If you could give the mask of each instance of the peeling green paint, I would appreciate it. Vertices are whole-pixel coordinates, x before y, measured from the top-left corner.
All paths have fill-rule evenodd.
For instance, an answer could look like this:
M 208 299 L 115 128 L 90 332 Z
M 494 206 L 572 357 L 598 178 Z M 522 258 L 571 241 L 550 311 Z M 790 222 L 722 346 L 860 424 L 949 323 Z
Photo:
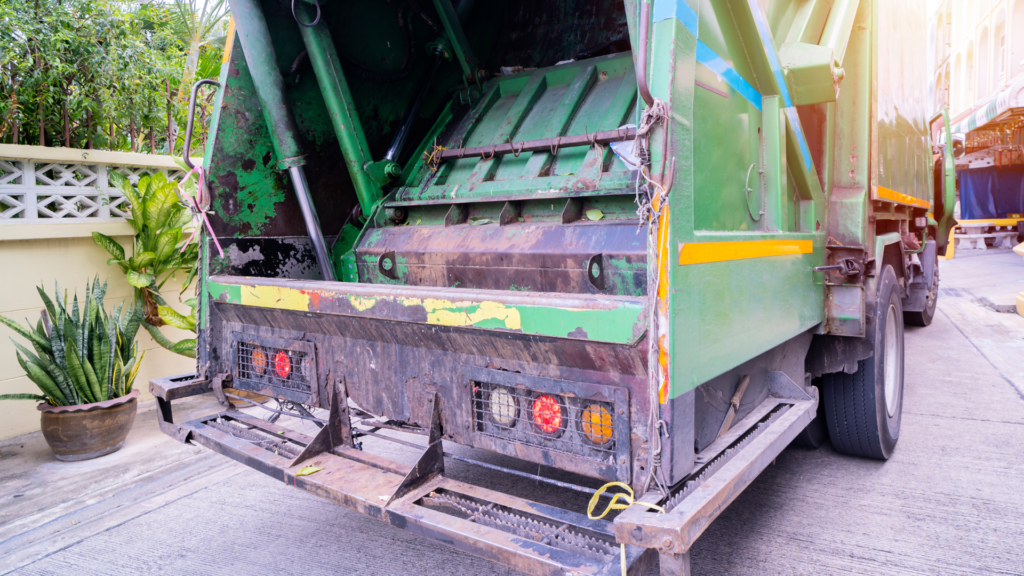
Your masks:
M 218 282 L 208 282 L 208 288 L 211 300 L 233 303 L 241 303 L 241 286 L 235 285 L 216 283 Z
M 581 308 L 509 303 L 493 300 L 451 300 L 443 298 L 420 298 L 400 296 L 357 295 L 331 290 L 310 290 L 274 285 L 245 286 L 210 282 L 210 294 L 214 300 L 224 303 L 317 313 L 328 315 L 341 313 L 376 318 L 385 321 L 408 322 L 410 318 L 394 314 L 393 303 L 411 310 L 423 309 L 426 319 L 418 321 L 431 325 L 499 330 L 553 337 L 570 338 L 624 344 L 633 344 L 643 329 L 643 300 L 609 302 L 606 308 Z M 342 300 L 348 305 L 336 308 Z
M 642 309 L 639 304 L 635 306 L 622 306 L 613 309 L 601 310 L 559 309 L 535 306 L 519 306 L 523 332 L 561 337 L 566 337 L 571 334 L 591 340 L 620 343 L 630 343 L 634 341 L 633 329 L 641 320 Z
M 212 130 L 211 147 L 218 161 L 210 163 L 209 178 L 232 189 L 237 184 L 238 195 L 214 194 L 212 208 L 220 219 L 239 230 L 239 235 L 258 236 L 275 215 L 277 205 L 285 200 L 285 191 L 275 168 L 276 159 L 268 132 L 259 114 L 250 118 L 235 114 L 224 118 L 221 110 L 249 110 L 260 109 L 251 77 L 237 37 L 232 50 L 231 64 L 222 92 L 222 107 L 216 115 L 216 129 Z

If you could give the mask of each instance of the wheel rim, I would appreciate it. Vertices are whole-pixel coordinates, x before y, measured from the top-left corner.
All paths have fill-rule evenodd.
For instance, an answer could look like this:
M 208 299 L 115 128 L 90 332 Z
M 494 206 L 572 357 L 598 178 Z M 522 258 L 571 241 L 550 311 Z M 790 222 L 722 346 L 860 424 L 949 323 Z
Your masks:
M 886 406 L 889 417 L 893 417 L 897 408 L 898 398 L 898 379 L 899 345 L 897 333 L 897 323 L 895 306 L 890 304 L 887 312 L 885 332 L 884 355 L 884 387 Z

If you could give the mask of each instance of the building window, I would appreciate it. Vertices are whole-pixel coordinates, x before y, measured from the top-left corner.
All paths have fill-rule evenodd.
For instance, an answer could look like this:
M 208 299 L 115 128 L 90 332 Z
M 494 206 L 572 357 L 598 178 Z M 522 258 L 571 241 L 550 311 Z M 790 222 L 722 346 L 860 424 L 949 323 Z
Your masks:
M 1010 60 L 1011 78 L 1015 77 L 1024 71 L 1024 0 L 1017 0 L 1013 10 L 1010 30 L 1011 32 L 1010 42 L 1012 47 Z
M 964 10 L 964 0 L 956 0 L 956 3 L 953 8 L 953 33 L 952 44 L 955 45 L 964 34 L 964 25 L 967 21 L 967 14 Z
M 979 98 L 987 96 L 989 79 L 988 75 L 990 55 L 989 44 L 989 35 L 987 27 L 982 29 L 978 45 L 977 74 L 977 97 Z
M 944 70 L 942 88 L 942 102 L 946 107 L 950 107 L 950 66 L 948 62 L 947 63 Z
M 1006 20 L 1005 9 L 1000 9 L 996 14 L 995 21 L 994 36 L 995 66 L 993 76 L 995 83 L 994 89 L 1002 86 L 1006 80 Z
M 965 94 L 964 107 L 971 106 L 977 100 L 974 91 L 974 43 L 972 41 L 968 43 L 966 59 L 966 64 L 963 90 Z
M 951 107 L 954 112 L 954 115 L 960 111 L 960 109 L 964 107 L 963 98 L 964 93 L 963 88 L 964 79 L 963 78 L 962 59 L 960 54 L 956 54 L 953 72 L 953 80 L 951 88 Z

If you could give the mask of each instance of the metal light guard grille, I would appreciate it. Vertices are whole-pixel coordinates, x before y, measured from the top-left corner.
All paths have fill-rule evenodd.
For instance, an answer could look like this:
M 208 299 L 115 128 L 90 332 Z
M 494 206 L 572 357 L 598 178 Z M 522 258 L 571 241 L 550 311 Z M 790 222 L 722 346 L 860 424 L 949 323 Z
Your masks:
M 306 359 L 306 352 L 263 347 L 254 342 L 240 342 L 238 348 L 238 376 L 240 380 L 253 382 L 273 387 L 306 392 L 311 392 L 311 384 L 302 372 L 300 368 Z M 278 360 L 280 353 L 287 359 L 287 374 L 282 378 L 276 371 Z M 256 359 L 256 353 L 266 354 L 261 366 Z
M 319 395 L 316 380 L 313 343 L 255 336 L 237 333 L 234 336 L 234 381 L 232 386 L 236 388 L 280 397 L 301 403 L 316 404 Z
M 519 386 L 508 386 L 473 381 L 474 403 L 474 419 L 477 432 L 487 436 L 607 463 L 614 463 L 616 443 L 614 408 L 612 403 L 532 390 Z M 541 413 L 542 426 L 534 422 L 534 404 L 540 408 L 553 406 L 552 399 L 561 411 L 557 417 Z

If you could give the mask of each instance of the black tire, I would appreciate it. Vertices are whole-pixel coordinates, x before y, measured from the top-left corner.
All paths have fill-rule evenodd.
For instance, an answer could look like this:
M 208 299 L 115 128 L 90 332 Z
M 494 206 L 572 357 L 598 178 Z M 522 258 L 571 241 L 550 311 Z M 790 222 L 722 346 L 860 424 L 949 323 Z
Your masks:
M 907 311 L 903 312 L 904 321 L 906 325 L 926 327 L 932 323 L 936 311 L 939 285 L 939 274 L 937 256 L 933 268 L 933 277 L 930 288 L 926 296 L 926 305 L 924 311 Z
M 869 326 L 868 336 L 872 339 L 874 355 L 859 362 L 857 372 L 853 374 L 839 373 L 826 374 L 822 378 L 822 396 L 830 438 L 836 450 L 846 454 L 885 460 L 891 456 L 899 437 L 901 421 L 904 379 L 903 316 L 896 275 L 890 265 L 886 265 L 879 276 L 874 320 Z M 891 386 L 886 386 L 888 376 Z

